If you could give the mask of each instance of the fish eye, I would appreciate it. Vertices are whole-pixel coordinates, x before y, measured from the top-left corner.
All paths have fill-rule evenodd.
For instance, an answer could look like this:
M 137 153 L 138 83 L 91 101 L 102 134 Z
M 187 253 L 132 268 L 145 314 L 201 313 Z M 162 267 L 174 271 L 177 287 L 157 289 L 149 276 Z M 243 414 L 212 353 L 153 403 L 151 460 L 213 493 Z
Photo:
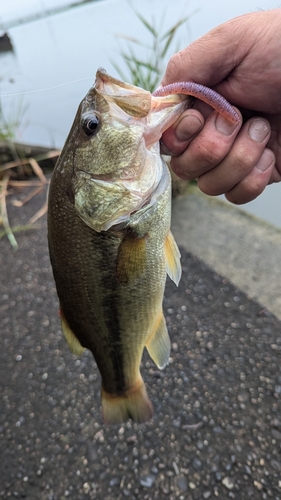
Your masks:
M 95 114 L 91 114 L 86 116 L 82 119 L 82 128 L 86 135 L 91 136 L 95 134 L 98 130 L 99 129 L 100 121 L 99 117 Z

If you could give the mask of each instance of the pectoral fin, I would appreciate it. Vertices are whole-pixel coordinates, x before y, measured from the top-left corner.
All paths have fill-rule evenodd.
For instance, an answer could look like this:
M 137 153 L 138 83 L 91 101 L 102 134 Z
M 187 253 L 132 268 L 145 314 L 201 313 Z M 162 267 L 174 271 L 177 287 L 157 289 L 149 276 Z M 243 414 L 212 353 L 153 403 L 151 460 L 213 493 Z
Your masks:
M 168 363 L 170 354 L 170 341 L 169 336 L 167 330 L 165 319 L 162 312 L 155 327 L 155 328 L 146 344 L 146 347 L 148 351 L 150 356 L 153 360 L 159 369 L 163 369 Z
M 139 277 L 142 273 L 145 267 L 146 261 L 146 244 L 145 237 L 141 238 L 135 238 L 132 234 L 128 234 L 120 246 L 117 259 L 116 274 L 118 281 L 125 284 Z
M 177 245 L 174 239 L 173 235 L 170 230 L 165 241 L 165 253 L 166 267 L 167 273 L 172 280 L 177 286 L 179 282 L 181 277 L 181 272 L 182 272 L 181 268 L 180 259 L 181 256 Z
M 62 330 L 65 338 L 70 349 L 72 353 L 76 355 L 80 355 L 84 352 L 85 348 L 83 347 L 82 346 L 77 338 L 70 328 L 62 312 L 60 311 Z

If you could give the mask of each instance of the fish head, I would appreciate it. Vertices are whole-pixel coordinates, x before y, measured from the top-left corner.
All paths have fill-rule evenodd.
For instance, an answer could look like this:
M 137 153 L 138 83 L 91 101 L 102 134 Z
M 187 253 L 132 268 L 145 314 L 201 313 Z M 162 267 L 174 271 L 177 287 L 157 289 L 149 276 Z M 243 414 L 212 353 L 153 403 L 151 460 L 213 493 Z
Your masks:
M 149 202 L 151 196 L 161 180 L 163 169 L 158 142 L 163 132 L 180 113 L 186 105 L 181 96 L 175 96 L 172 103 L 166 98 L 153 97 L 150 92 L 118 80 L 108 75 L 103 69 L 97 71 L 95 83 L 80 104 L 70 135 L 71 139 L 72 165 L 72 191 L 78 213 L 85 223 L 97 231 L 106 230 L 117 224 L 128 222 L 131 214 Z
M 123 83 L 111 77 L 103 69 L 97 72 L 95 85 L 89 91 L 81 104 L 79 113 L 80 131 L 75 152 L 75 169 L 83 171 L 95 176 L 112 179 L 117 179 L 126 167 L 131 167 L 133 177 L 138 176 L 138 167 L 136 153 L 143 134 L 143 127 L 142 120 L 150 111 L 151 96 L 149 92 Z

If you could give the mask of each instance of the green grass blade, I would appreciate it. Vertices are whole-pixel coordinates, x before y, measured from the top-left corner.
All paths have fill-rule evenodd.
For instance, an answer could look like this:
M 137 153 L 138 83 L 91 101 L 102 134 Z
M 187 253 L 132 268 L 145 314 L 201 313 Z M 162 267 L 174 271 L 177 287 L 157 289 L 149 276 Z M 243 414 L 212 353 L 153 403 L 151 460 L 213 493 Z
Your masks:
M 152 92 L 159 84 L 164 67 L 166 57 L 179 28 L 188 20 L 190 16 L 186 16 L 175 23 L 163 34 L 160 33 L 160 28 L 154 27 L 153 23 L 148 21 L 138 12 L 131 5 L 132 9 L 137 17 L 146 29 L 152 38 L 151 44 L 149 45 L 133 37 L 122 37 L 130 42 L 127 47 L 127 52 L 121 51 L 120 53 L 127 66 L 130 77 L 130 82 L 135 85 L 143 88 Z M 147 60 L 143 60 L 133 49 L 132 45 L 151 50 Z M 114 62 L 113 65 L 123 79 L 127 82 L 127 78 L 124 78 L 124 72 Z M 161 27 L 164 21 L 165 15 L 163 11 L 162 18 Z
M 126 82 L 128 78 L 127 77 L 123 71 L 118 64 L 111 60 L 111 63 L 113 67 L 114 67 L 118 74 L 124 82 Z
M 181 19 L 174 24 L 171 28 L 160 37 L 160 41 L 162 41 L 166 39 L 168 36 L 169 38 L 171 34 L 175 34 L 176 32 L 180 27 L 183 24 L 189 19 L 189 16 L 187 16 L 182 19 Z
M 157 31 L 155 29 L 140 13 L 133 9 L 135 13 L 138 18 L 150 33 L 155 37 L 159 36 L 158 35 Z
M 24 225 L 14 226 L 10 228 L 12 233 L 12 234 L 23 231 L 38 229 L 39 226 L 32 225 L 30 224 L 26 224 L 28 225 Z M 6 230 L 2 230 L 1 232 L 0 230 L 0 239 L 4 237 L 4 236 L 8 236 Z

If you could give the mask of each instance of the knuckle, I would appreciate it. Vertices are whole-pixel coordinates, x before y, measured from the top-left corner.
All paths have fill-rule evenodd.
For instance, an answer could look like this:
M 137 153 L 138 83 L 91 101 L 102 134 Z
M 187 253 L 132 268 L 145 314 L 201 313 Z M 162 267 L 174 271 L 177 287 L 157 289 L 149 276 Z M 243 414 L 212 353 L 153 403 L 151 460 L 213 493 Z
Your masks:
M 235 166 L 236 170 L 239 170 L 248 172 L 252 170 L 255 165 L 257 161 L 257 156 L 256 152 L 252 149 L 247 149 L 246 151 L 242 148 L 240 148 L 236 153 L 235 158 L 233 158 L 233 163 Z
M 211 182 L 209 177 L 208 174 L 207 175 L 203 175 L 198 178 L 197 183 L 200 190 L 205 194 L 209 196 L 216 196 L 220 195 L 224 193 L 224 189 L 215 183 Z
M 243 181 L 232 190 L 225 194 L 228 201 L 234 204 L 239 205 L 252 201 L 258 197 L 263 191 L 265 187 L 263 180 L 258 177 L 254 179 L 246 179 Z
M 247 190 L 248 196 L 250 199 L 254 199 L 259 195 L 261 194 L 265 187 L 265 184 L 263 180 L 258 177 L 256 177 L 254 181 L 250 183 L 246 183 L 248 184 L 245 186 Z
M 175 162 L 172 160 L 170 164 L 172 170 L 176 176 L 183 180 L 190 181 L 194 180 L 197 178 L 198 174 L 194 172 L 194 173 L 189 171 L 191 170 L 184 164 L 182 165 L 178 163 L 180 162 Z
M 184 64 L 182 51 L 180 51 L 173 55 L 170 59 L 167 65 L 165 76 L 165 81 L 166 79 L 169 83 L 174 81 L 175 75 L 181 74 L 184 70 Z
M 218 164 L 222 160 L 225 155 L 222 151 L 221 145 L 215 142 L 210 142 L 205 140 L 198 144 L 196 151 L 196 156 L 201 164 L 209 168 Z

